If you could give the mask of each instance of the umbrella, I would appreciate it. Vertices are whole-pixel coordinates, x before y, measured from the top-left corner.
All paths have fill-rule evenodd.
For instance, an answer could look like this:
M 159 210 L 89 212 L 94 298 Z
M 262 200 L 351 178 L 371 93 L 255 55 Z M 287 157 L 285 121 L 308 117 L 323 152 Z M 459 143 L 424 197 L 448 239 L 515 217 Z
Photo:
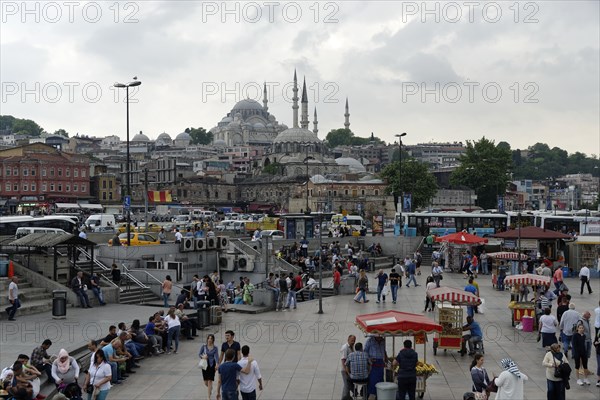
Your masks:
M 369 314 L 365 314 L 356 316 L 356 324 L 364 333 L 369 334 L 400 335 L 422 333 L 442 332 L 442 326 L 438 324 L 433 320 L 429 318 L 419 314 L 406 313 L 393 310 Z
M 481 301 L 479 297 L 470 292 L 460 289 L 448 287 L 441 287 L 427 290 L 427 295 L 430 299 L 434 301 L 445 302 L 449 302 L 453 305 L 468 305 L 472 306 L 481 304 Z
M 503 251 L 504 252 L 500 252 L 488 253 L 488 256 L 498 259 L 517 260 L 519 259 L 519 253 L 515 252 L 511 252 Z M 527 260 L 528 256 L 524 254 L 521 253 L 520 256 L 521 260 Z
M 537 285 L 550 285 L 551 281 L 551 277 L 547 276 L 538 275 L 532 274 L 518 274 L 516 275 L 511 275 L 506 277 L 504 281 L 505 285 L 519 284 L 523 284 L 528 286 Z
M 464 232 L 458 232 L 439 237 L 436 238 L 436 242 L 446 242 L 456 244 L 464 244 L 468 245 L 483 244 L 488 242 L 488 239 L 484 238 Z

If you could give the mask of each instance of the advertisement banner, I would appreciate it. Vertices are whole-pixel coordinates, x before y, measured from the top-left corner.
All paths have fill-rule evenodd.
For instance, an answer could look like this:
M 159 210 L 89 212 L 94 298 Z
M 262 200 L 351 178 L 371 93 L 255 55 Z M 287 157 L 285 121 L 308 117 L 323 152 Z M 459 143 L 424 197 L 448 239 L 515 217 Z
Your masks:
M 372 217 L 372 235 L 375 236 L 383 236 L 384 232 L 383 215 L 376 215 Z
M 402 210 L 404 212 L 411 212 L 412 208 L 412 194 L 410 193 L 406 193 L 403 195 Z

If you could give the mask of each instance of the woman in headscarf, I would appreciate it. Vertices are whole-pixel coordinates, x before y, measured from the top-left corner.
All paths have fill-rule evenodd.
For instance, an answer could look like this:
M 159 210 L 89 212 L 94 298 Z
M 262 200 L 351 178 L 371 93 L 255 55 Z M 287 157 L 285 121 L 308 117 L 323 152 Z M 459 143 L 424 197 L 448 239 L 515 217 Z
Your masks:
M 77 382 L 79 376 L 80 370 L 79 366 L 75 359 L 69 355 L 65 349 L 61 349 L 56 360 L 52 363 L 52 369 L 51 373 L 59 390 L 61 390 L 69 384 Z
M 500 365 L 505 369 L 494 381 L 498 389 L 495 399 L 498 400 L 522 400 L 524 397 L 524 381 L 529 379 L 526 375 L 522 373 L 512 359 L 508 358 L 500 360 Z
M 541 365 L 546 367 L 547 391 L 547 400 L 565 400 L 565 391 L 566 387 L 565 383 L 561 377 L 555 377 L 554 375 L 557 366 L 563 363 L 568 363 L 568 362 L 561 351 L 561 345 L 558 343 L 554 343 L 550 345 L 550 350 L 546 353 Z

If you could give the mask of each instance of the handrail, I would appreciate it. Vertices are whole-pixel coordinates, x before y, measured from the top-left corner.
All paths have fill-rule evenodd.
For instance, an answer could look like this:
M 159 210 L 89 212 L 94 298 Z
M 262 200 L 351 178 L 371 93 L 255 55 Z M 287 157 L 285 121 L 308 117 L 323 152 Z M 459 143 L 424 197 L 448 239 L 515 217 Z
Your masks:
M 83 248 L 77 246 L 77 248 L 89 261 L 93 262 L 94 265 L 98 266 L 101 270 L 105 272 L 111 269 L 96 259 L 92 259 L 90 253 Z M 102 274 L 99 274 L 99 277 L 105 281 L 110 285 L 117 288 L 120 292 L 124 291 L 120 286 L 112 281 Z M 69 259 L 69 262 L 73 264 L 77 269 L 77 262 L 73 262 L 73 261 Z
M 283 267 L 279 266 L 279 268 L 283 270 L 287 270 L 290 268 L 296 272 L 298 272 L 302 270 L 300 267 L 297 267 L 291 264 L 285 260 L 281 258 L 275 258 L 274 265 L 278 264 L 276 263 L 283 264 Z
M 147 271 L 145 270 L 139 270 L 136 272 L 140 272 L 145 274 L 151 278 L 159 284 L 162 285 L 162 282 L 157 278 Z M 189 293 L 191 291 L 181 286 L 174 284 L 173 283 L 173 287 L 178 288 Z M 124 263 L 122 266 L 128 270 Z
M 125 271 L 125 273 L 124 275 L 139 287 L 145 289 L 149 289 L 149 287 L 145 285 L 131 274 L 129 268 L 123 263 L 121 264 Z
M 251 246 L 240 239 L 237 239 L 230 241 L 238 250 L 246 255 L 249 255 L 247 251 L 242 250 L 238 245 L 239 244 L 243 245 L 246 248 L 250 250 L 250 252 L 254 253 L 255 256 L 260 256 L 261 252 L 255 249 Z

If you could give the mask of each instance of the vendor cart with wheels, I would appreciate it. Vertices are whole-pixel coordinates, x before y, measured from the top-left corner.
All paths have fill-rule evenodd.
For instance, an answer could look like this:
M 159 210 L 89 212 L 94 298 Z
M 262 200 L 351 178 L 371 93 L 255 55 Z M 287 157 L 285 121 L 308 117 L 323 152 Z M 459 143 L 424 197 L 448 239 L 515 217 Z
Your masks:
M 422 315 L 401 312 L 393 310 L 387 311 L 369 314 L 365 314 L 356 316 L 356 324 L 361 331 L 367 336 L 376 335 L 393 338 L 393 354 L 395 359 L 396 354 L 395 347 L 395 337 L 413 336 L 416 350 L 418 345 L 423 345 L 423 359 L 419 361 L 416 368 L 417 372 L 416 392 L 420 398 L 423 398 L 426 390 L 426 381 L 433 374 L 438 372 L 433 365 L 426 363 L 426 351 L 427 335 L 436 332 L 442 332 L 442 327 L 433 320 Z M 391 370 L 391 361 L 386 364 L 386 369 Z M 395 381 L 396 371 L 392 370 L 391 373 Z M 389 375 L 384 373 L 384 380 Z
M 526 254 L 521 254 L 517 252 L 501 251 L 487 254 L 490 259 L 493 259 L 493 263 L 491 268 L 492 284 L 493 288 L 497 289 L 497 284 L 499 272 L 498 268 L 501 261 L 512 261 L 517 260 L 526 261 L 528 257 Z M 508 270 L 508 265 L 505 265 L 506 270 Z
M 462 306 L 477 306 L 481 304 L 481 299 L 472 293 L 457 288 L 445 287 L 439 287 L 427 291 L 427 296 L 438 304 L 438 322 L 442 327 L 442 331 L 434 334 L 433 345 L 433 349 L 434 355 L 437 355 L 437 349 L 443 349 L 445 353 L 448 349 L 455 350 L 461 350 L 462 346 L 463 326 L 463 310 Z
M 511 324 L 514 326 L 522 321 L 524 317 L 532 317 L 534 322 L 533 329 L 535 329 L 537 325 L 537 321 L 535 307 L 537 300 L 537 293 L 536 286 L 545 286 L 549 287 L 551 283 L 551 277 L 532 274 L 519 274 L 515 275 L 507 276 L 504 281 L 506 286 L 514 286 L 518 285 L 533 286 L 534 298 L 532 302 L 518 302 L 514 295 L 511 295 L 511 300 L 508 307 L 511 311 Z

